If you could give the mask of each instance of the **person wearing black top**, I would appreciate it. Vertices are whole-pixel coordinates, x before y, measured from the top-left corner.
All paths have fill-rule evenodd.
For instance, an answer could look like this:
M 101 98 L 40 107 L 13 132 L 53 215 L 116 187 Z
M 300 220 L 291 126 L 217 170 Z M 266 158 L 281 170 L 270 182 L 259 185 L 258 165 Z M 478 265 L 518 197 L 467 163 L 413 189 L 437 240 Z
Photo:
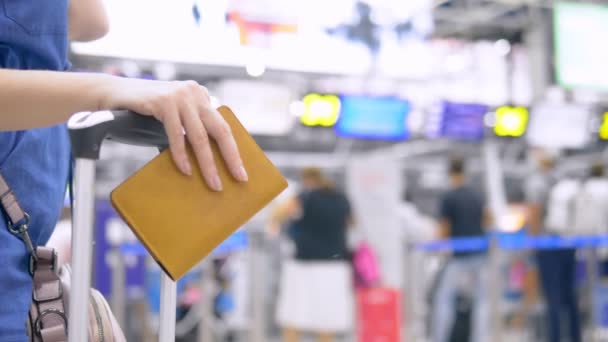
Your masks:
M 304 331 L 316 333 L 321 341 L 332 341 L 335 334 L 348 332 L 352 326 L 352 318 L 354 294 L 350 267 L 347 261 L 348 254 L 347 245 L 347 231 L 351 215 L 350 204 L 345 195 L 339 191 L 324 177 L 319 169 L 309 168 L 302 172 L 303 191 L 287 206 L 290 218 L 289 233 L 296 247 L 295 257 L 284 262 L 282 271 L 277 316 L 278 323 L 283 329 L 285 342 L 298 341 L 300 332 Z
M 434 302 L 433 315 L 434 319 L 433 342 L 447 342 L 455 320 L 456 302 L 459 292 L 464 288 L 470 291 L 474 298 L 472 337 L 471 342 L 483 342 L 485 336 L 482 329 L 486 325 L 482 321 L 487 314 L 483 298 L 484 294 L 482 276 L 486 256 L 480 252 L 454 252 L 448 261 L 441 277 Z M 454 159 L 450 161 L 449 171 L 450 183 L 451 187 L 442 197 L 440 205 L 440 226 L 441 238 L 454 238 L 479 237 L 484 235 L 485 228 L 490 221 L 483 197 L 474 189 L 466 184 L 463 159 Z

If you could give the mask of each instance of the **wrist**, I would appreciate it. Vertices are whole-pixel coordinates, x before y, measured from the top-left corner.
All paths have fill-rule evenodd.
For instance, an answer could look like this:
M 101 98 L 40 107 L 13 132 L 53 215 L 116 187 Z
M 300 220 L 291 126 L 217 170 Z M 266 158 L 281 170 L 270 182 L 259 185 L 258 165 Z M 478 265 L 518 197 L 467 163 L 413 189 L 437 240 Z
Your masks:
M 116 95 L 120 88 L 120 83 L 124 81 L 124 78 L 105 74 L 96 74 L 95 76 L 97 77 L 95 81 L 97 85 L 97 89 L 95 98 L 95 102 L 97 110 L 111 110 L 116 109 L 117 104 Z

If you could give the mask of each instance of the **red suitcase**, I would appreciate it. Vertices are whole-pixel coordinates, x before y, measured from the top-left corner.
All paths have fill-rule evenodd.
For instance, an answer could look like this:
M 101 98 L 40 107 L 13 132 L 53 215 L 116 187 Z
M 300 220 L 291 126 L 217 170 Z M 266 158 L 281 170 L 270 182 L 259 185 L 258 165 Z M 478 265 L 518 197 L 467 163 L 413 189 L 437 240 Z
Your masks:
M 377 287 L 379 288 L 358 289 L 356 293 L 357 307 L 357 338 L 358 342 L 401 342 L 401 326 L 402 322 L 401 305 L 401 295 L 399 290 L 390 288 Z

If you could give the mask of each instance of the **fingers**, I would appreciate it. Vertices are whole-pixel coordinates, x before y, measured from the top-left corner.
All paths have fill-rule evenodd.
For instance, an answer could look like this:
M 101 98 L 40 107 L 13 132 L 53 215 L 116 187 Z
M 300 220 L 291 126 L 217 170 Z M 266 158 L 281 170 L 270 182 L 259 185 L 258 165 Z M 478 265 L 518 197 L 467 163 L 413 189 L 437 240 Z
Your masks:
M 241 159 L 238 147 L 235 140 L 230 127 L 218 111 L 205 104 L 205 100 L 208 104 L 208 94 L 205 87 L 200 87 L 203 98 L 202 104 L 199 108 L 199 115 L 209 135 L 214 138 L 218 145 L 223 158 L 230 172 L 235 179 L 242 182 L 248 182 L 248 175 Z
M 214 109 L 207 107 L 201 109 L 200 117 L 207 130 L 209 135 L 214 138 L 218 145 L 223 158 L 224 159 L 229 170 L 235 179 L 242 182 L 248 181 L 248 175 L 241 159 L 238 147 L 231 131 L 230 127 L 219 113 Z
M 193 81 L 171 83 L 171 89 L 163 98 L 163 105 L 157 107 L 162 110 L 157 113 L 163 122 L 169 139 L 170 149 L 174 160 L 181 172 L 187 175 L 191 175 L 192 171 L 185 145 L 185 139 L 187 138 L 192 147 L 197 159 L 198 165 L 206 182 L 212 190 L 222 191 L 222 183 L 218 173 L 210 143 L 210 137 L 214 138 L 218 145 L 223 158 L 231 174 L 236 180 L 244 182 L 248 181 L 248 176 L 239 153 L 238 147 L 235 141 L 229 126 L 220 114 L 210 107 L 209 96 L 206 89 Z M 184 129 L 186 134 L 184 138 Z
M 163 118 L 162 120 L 168 137 L 171 153 L 174 161 L 182 173 L 188 175 L 192 175 L 192 169 L 186 152 L 185 143 L 185 139 L 182 125 L 178 109 L 174 104 L 166 103 L 165 105 Z
M 198 161 L 199 167 L 205 180 L 211 189 L 215 191 L 222 191 L 222 184 L 215 163 L 210 145 L 209 137 L 206 129 L 201 121 L 196 107 L 190 104 L 184 104 L 180 112 L 186 132 L 186 136 L 192 147 Z

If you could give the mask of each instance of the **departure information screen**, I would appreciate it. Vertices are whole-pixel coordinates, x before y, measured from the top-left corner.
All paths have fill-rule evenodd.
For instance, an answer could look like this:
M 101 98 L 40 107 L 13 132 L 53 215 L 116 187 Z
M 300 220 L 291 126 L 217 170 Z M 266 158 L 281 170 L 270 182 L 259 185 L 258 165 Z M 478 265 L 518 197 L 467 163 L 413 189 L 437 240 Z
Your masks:
M 532 111 L 530 124 L 527 135 L 527 141 L 531 146 L 549 148 L 581 148 L 590 142 L 591 137 L 590 130 L 590 118 L 591 110 L 587 106 L 569 103 L 539 103 L 533 107 Z
M 430 114 L 427 132 L 430 137 L 439 138 L 444 138 L 456 140 L 477 142 L 483 140 L 485 133 L 484 117 L 488 111 L 488 106 L 479 104 L 444 102 L 436 107 Z
M 556 76 L 558 83 L 562 86 L 569 88 L 581 87 L 602 90 L 608 90 L 608 45 L 604 43 L 608 34 L 608 6 L 602 5 L 578 3 L 557 3 L 554 7 L 554 27 Z
M 387 140 L 392 141 L 408 139 L 410 133 L 407 127 L 407 118 L 410 111 L 410 105 L 407 101 L 394 97 L 341 96 L 341 111 L 335 129 L 337 136 L 374 140 Z

